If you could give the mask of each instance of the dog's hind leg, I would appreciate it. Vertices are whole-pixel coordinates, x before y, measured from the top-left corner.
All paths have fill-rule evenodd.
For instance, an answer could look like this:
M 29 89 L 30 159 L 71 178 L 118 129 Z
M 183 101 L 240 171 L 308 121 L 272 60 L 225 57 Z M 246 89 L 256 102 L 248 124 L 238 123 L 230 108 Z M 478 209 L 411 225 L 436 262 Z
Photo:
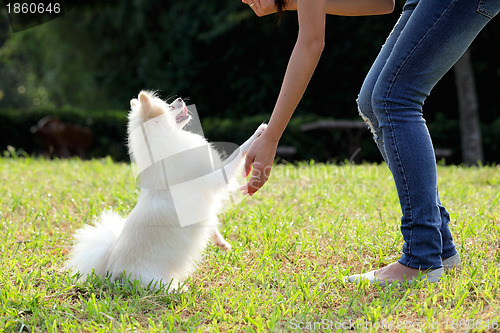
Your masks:
M 231 250 L 232 246 L 224 239 L 222 235 L 218 230 L 217 228 L 214 228 L 212 233 L 211 238 L 215 245 L 225 251 Z

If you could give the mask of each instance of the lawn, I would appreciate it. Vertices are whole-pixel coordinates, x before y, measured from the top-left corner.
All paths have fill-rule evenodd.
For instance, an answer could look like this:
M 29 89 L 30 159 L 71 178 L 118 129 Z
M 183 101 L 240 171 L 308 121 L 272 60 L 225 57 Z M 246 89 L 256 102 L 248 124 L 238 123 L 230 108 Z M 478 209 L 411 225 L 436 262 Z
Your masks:
M 384 287 L 345 283 L 342 278 L 348 274 L 379 268 L 398 259 L 402 242 L 399 227 L 400 210 L 392 178 L 385 165 L 327 165 L 323 164 L 281 165 L 275 167 L 271 179 L 261 191 L 231 207 L 221 216 L 221 231 L 234 248 L 228 254 L 211 245 L 206 250 L 204 262 L 187 282 L 188 291 L 181 293 L 167 294 L 145 290 L 133 285 L 114 285 L 98 277 L 81 284 L 63 269 L 72 241 L 71 234 L 103 209 L 113 208 L 125 216 L 133 207 L 139 192 L 135 184 L 130 166 L 107 159 L 90 161 L 70 160 L 46 160 L 27 157 L 0 159 L 0 217 L 2 225 L 0 233 L 0 331 L 11 332 L 179 332 L 301 331 L 336 331 L 340 330 L 371 331 L 499 331 L 500 316 L 500 166 L 473 168 L 442 166 L 438 169 L 442 201 L 452 214 L 452 233 L 464 263 L 461 269 L 447 273 L 440 283 Z

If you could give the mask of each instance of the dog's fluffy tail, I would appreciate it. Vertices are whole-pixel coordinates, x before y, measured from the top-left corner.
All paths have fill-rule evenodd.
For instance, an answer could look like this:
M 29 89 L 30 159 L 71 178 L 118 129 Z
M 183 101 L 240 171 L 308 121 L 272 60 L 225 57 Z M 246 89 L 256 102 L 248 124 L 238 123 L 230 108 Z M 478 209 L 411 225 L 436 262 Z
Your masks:
M 106 263 L 106 256 L 109 250 L 120 234 L 123 228 L 125 220 L 116 213 L 112 211 L 105 211 L 99 216 L 94 225 L 85 225 L 82 229 L 78 230 L 74 236 L 75 242 L 68 261 L 66 267 L 71 270 L 74 274 L 78 273 L 82 274 L 81 278 L 83 279 L 94 270 L 98 274 L 102 276 L 106 275 L 105 267 Z

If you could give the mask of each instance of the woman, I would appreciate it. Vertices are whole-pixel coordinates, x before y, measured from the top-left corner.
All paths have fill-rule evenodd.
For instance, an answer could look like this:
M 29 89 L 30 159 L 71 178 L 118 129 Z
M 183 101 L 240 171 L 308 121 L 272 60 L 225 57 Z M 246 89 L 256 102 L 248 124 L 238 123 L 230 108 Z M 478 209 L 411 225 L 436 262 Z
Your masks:
M 383 283 L 408 282 L 417 279 L 426 278 L 431 282 L 439 281 L 445 269 L 460 266 L 460 258 L 454 246 L 448 224 L 450 220 L 449 214 L 441 204 L 438 193 L 436 165 L 434 151 L 427 127 L 422 116 L 422 107 L 432 88 L 457 61 L 482 29 L 500 10 L 500 0 L 408 0 L 404 6 L 402 14 L 365 79 L 358 100 L 360 114 L 368 123 L 378 146 L 394 177 L 402 210 L 401 229 L 404 240 L 402 256 L 398 261 L 378 270 L 347 277 L 348 281 L 367 280 L 371 283 L 378 281 Z M 255 141 L 248 154 L 245 169 L 248 174 L 253 163 L 252 177 L 244 191 L 251 195 L 261 187 L 268 178 L 278 140 L 296 105 L 291 95 L 302 93 L 310 76 L 305 77 L 298 83 L 289 77 L 296 75 L 295 68 L 300 68 L 302 62 L 309 61 L 308 76 L 319 56 L 321 32 L 324 27 L 324 15 L 321 21 L 321 27 L 317 26 L 321 16 L 321 10 L 328 11 L 325 1 L 297 0 L 293 5 L 298 11 L 300 29 L 307 31 L 306 36 L 315 40 L 315 48 L 307 55 L 292 55 L 279 98 L 267 129 L 261 137 Z M 251 3 L 246 2 L 259 15 L 264 15 L 271 10 L 263 5 L 264 1 L 257 0 Z M 332 1 L 327 5 L 338 4 L 343 9 L 344 0 Z

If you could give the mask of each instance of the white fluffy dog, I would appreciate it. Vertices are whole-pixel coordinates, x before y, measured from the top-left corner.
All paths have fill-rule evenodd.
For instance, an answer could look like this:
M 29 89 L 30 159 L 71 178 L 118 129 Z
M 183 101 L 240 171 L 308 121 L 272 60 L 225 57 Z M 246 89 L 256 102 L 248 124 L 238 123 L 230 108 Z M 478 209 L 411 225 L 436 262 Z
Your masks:
M 192 119 L 183 100 L 177 99 L 170 105 L 151 92 L 141 91 L 137 99 L 132 99 L 128 127 L 129 151 L 138 168 L 141 190 L 136 206 L 126 219 L 111 211 L 103 212 L 92 226 L 87 225 L 75 233 L 75 244 L 70 255 L 67 267 L 84 278 L 94 270 L 96 274 L 103 276 L 110 275 L 112 280 L 127 278 L 139 281 L 142 286 L 154 288 L 170 284 L 170 291 L 177 289 L 195 268 L 210 237 L 221 248 L 227 250 L 231 248 L 217 229 L 218 221 L 217 216 L 222 207 L 222 201 L 228 190 L 228 183 L 235 179 L 250 145 L 265 129 L 266 125 L 262 124 L 247 141 L 227 159 L 222 161 L 219 153 L 200 135 L 182 129 Z

